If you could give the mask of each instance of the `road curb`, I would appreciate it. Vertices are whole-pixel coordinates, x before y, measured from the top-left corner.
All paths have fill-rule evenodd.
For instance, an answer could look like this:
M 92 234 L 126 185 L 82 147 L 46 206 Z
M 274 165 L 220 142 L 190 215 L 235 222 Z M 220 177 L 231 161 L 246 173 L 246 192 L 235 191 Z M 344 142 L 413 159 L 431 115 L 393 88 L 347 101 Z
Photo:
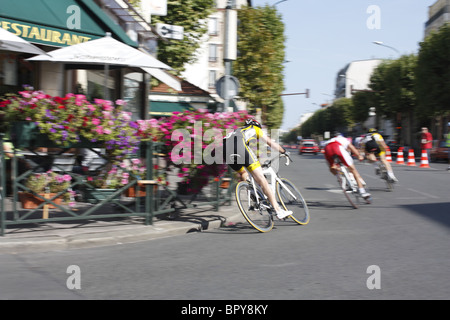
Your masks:
M 116 226 L 118 227 L 105 227 L 100 231 L 87 231 L 77 234 L 73 232 L 66 234 L 54 234 L 35 236 L 36 235 L 24 236 L 17 238 L 8 238 L 8 234 L 4 237 L 0 238 L 0 254 L 30 253 L 90 248 L 124 244 L 170 237 L 207 230 L 217 229 L 223 226 L 237 221 L 241 216 L 240 212 L 236 214 L 236 208 L 232 206 L 221 209 L 219 212 L 211 211 L 207 211 L 203 212 L 199 215 L 191 215 L 181 216 L 182 221 L 173 221 L 161 220 L 156 222 L 152 225 L 135 224 Z

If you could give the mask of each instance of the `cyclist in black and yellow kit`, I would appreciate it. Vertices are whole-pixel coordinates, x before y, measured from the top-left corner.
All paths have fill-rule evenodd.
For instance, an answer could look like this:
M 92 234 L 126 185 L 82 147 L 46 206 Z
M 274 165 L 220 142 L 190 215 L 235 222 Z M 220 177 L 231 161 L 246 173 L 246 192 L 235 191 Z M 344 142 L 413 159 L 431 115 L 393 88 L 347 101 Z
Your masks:
M 398 182 L 398 180 L 395 176 L 393 172 L 392 167 L 386 159 L 386 152 L 388 148 L 383 138 L 376 128 L 370 128 L 365 138 L 361 142 L 361 148 L 366 152 L 367 156 L 366 156 L 369 161 L 376 164 L 377 156 L 386 168 L 389 178 L 394 182 Z
M 264 141 L 266 144 L 282 153 L 287 152 L 280 145 L 266 136 L 262 130 L 260 123 L 252 119 L 247 119 L 244 127 L 235 130 L 224 138 L 223 149 L 224 160 L 229 166 L 239 174 L 241 181 L 246 181 L 248 174 L 245 168 L 250 172 L 258 185 L 261 186 L 262 190 L 272 205 L 279 219 L 283 219 L 292 214 L 292 211 L 283 210 L 278 204 L 274 194 L 263 174 L 260 162 L 249 146 L 250 142 L 255 139 L 258 141 Z

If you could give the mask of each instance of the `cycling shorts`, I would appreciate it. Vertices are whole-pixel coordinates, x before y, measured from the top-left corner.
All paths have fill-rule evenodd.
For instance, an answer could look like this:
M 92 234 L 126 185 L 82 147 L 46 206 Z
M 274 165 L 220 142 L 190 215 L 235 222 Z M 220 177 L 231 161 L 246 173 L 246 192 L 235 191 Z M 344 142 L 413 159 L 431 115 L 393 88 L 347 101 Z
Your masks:
M 348 167 L 354 164 L 353 159 L 350 154 L 350 153 L 346 151 L 344 147 L 337 142 L 332 142 L 328 144 L 327 144 L 324 150 L 324 154 L 327 161 L 330 167 L 333 165 L 334 161 L 334 156 L 338 156 L 338 157 L 343 164 Z
M 258 159 L 254 153 L 244 141 L 243 137 L 239 135 L 232 135 L 228 138 L 223 139 L 223 152 L 224 162 L 228 164 L 232 169 L 238 172 L 242 172 L 247 168 L 250 172 L 261 166 Z

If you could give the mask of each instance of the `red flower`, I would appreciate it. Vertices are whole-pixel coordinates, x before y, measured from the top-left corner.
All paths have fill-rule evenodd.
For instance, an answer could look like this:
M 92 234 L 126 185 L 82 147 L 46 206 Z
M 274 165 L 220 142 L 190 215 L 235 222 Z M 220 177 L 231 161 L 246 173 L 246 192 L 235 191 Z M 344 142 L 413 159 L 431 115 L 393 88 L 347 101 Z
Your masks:
M 0 101 L 0 107 L 5 107 L 12 102 L 9 100 L 3 100 L 5 101 Z
M 56 96 L 56 97 L 53 98 L 54 101 L 59 104 L 63 104 L 65 101 L 66 100 L 61 97 Z

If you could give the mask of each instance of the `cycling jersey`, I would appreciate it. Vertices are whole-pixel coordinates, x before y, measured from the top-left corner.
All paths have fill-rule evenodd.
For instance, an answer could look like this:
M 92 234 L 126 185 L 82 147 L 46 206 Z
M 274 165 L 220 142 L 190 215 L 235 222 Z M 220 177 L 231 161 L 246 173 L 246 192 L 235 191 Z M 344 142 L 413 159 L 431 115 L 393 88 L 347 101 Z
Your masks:
M 253 125 L 248 126 L 237 129 L 225 137 L 223 143 L 224 151 L 223 149 L 224 160 L 234 171 L 243 171 L 245 166 L 250 171 L 252 171 L 258 167 L 260 167 L 260 162 L 249 146 L 254 142 L 256 143 L 264 134 L 261 128 Z
M 383 141 L 384 141 L 383 137 L 378 133 L 367 134 L 366 136 L 361 142 L 361 144 L 365 146 L 365 150 L 369 153 L 373 153 L 377 155 L 384 155 L 386 150 L 385 151 L 381 143 Z
M 326 159 L 330 167 L 334 162 L 334 156 L 338 156 L 341 162 L 347 167 L 353 165 L 353 160 L 350 154 L 347 150 L 348 146 L 350 145 L 350 141 L 342 136 L 338 136 L 329 140 L 324 150 L 325 154 L 324 154 Z

